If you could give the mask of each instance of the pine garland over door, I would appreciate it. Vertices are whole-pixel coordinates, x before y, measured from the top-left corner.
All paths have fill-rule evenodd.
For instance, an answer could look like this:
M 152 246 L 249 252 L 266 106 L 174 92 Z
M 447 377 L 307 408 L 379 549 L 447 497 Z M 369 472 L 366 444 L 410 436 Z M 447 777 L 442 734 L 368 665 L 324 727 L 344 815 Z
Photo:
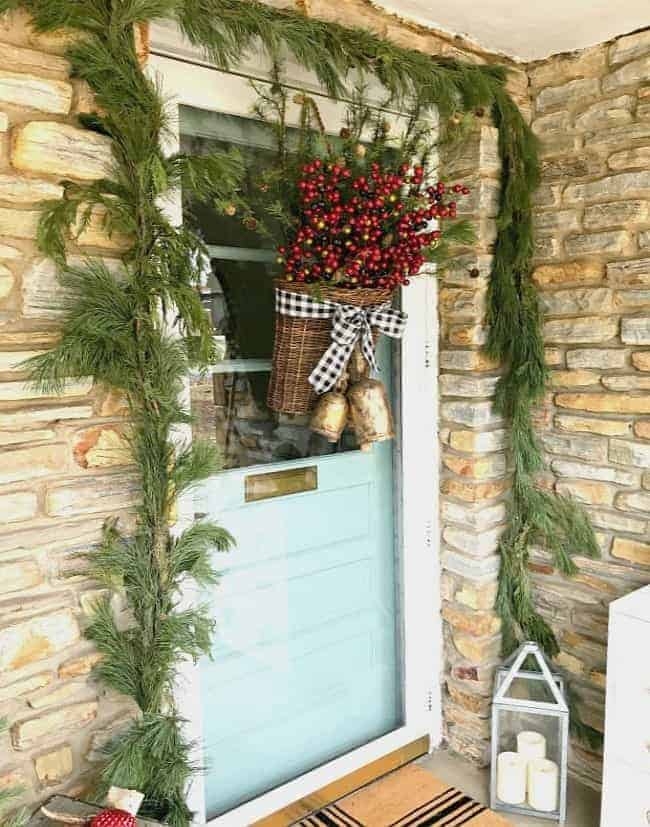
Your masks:
M 489 353 L 503 362 L 504 373 L 497 390 L 497 407 L 510 422 L 513 485 L 508 528 L 500 547 L 502 562 L 498 600 L 507 652 L 522 636 L 539 642 L 550 657 L 559 651 L 554 633 L 535 610 L 528 570 L 529 543 L 542 541 L 553 554 L 558 568 L 569 575 L 575 570 L 571 554 L 595 556 L 599 549 L 585 513 L 571 501 L 539 490 L 533 483 L 543 459 L 533 430 L 531 408 L 544 395 L 546 377 L 538 300 L 530 278 L 533 245 L 531 197 L 539 178 L 536 140 L 505 88 L 506 69 L 492 65 L 475 65 L 401 48 L 366 31 L 317 20 L 249 0 L 0 0 L 0 12 L 19 7 L 31 14 L 37 31 L 70 30 L 78 34 L 67 50 L 73 75 L 89 82 L 101 114 L 81 118 L 84 125 L 111 138 L 114 158 L 112 177 L 87 185 L 66 182 L 63 200 L 45 203 L 38 238 L 40 249 L 57 261 L 66 291 L 65 317 L 58 346 L 30 363 L 35 382 L 43 389 L 60 391 L 66 379 L 88 376 L 125 394 L 130 409 L 131 447 L 142 483 L 135 534 L 123 536 L 114 522 L 107 524 L 102 544 L 88 556 L 89 573 L 110 590 L 124 594 L 134 622 L 128 630 L 116 627 L 109 601 L 99 603 L 88 633 L 104 657 L 96 673 L 108 685 L 133 698 L 143 714 L 109 749 L 101 784 L 135 787 L 146 793 L 143 815 L 180 827 L 190 822 L 184 794 L 194 769 L 171 690 L 179 660 L 209 652 L 211 628 L 206 609 L 184 610 L 179 607 L 180 590 L 187 577 L 205 585 L 215 580 L 209 559 L 213 548 L 226 549 L 233 540 L 218 526 L 200 521 L 175 538 L 168 527 L 177 496 L 215 471 L 217 460 L 209 446 L 196 442 L 178 451 L 173 439 L 174 427 L 190 418 L 178 399 L 188 367 L 208 365 L 213 357 L 211 337 L 196 291 L 196 255 L 202 243 L 190 230 L 172 226 L 159 206 L 161 197 L 178 187 L 221 206 L 235 198 L 243 169 L 236 155 L 164 157 L 163 144 L 169 121 L 164 100 L 137 60 L 133 26 L 170 18 L 218 67 L 228 67 L 250 48 L 261 46 L 277 64 L 287 53 L 316 75 L 331 95 L 344 95 L 347 74 L 355 69 L 378 78 L 404 109 L 438 110 L 442 122 L 480 107 L 491 108 L 498 131 L 502 171 L 501 203 L 489 295 Z M 97 260 L 75 268 L 65 264 L 66 242 L 88 222 L 93 208 L 105 210 L 107 230 L 132 238 L 117 275 Z M 172 338 L 162 320 L 171 307 L 179 319 L 180 335 Z

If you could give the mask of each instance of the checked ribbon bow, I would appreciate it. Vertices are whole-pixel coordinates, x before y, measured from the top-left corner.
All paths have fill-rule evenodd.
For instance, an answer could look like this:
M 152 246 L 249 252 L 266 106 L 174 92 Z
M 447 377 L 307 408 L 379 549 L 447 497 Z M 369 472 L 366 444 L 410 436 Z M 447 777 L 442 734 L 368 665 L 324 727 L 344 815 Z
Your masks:
M 276 307 L 279 313 L 302 318 L 332 319 L 331 343 L 310 375 L 309 381 L 317 394 L 322 394 L 334 387 L 344 371 L 355 346 L 359 341 L 363 355 L 371 369 L 377 370 L 373 337 L 373 328 L 393 338 L 400 338 L 403 334 L 408 316 L 401 311 L 392 308 L 387 303 L 364 308 L 327 301 L 317 301 L 308 296 L 278 289 L 276 293 Z

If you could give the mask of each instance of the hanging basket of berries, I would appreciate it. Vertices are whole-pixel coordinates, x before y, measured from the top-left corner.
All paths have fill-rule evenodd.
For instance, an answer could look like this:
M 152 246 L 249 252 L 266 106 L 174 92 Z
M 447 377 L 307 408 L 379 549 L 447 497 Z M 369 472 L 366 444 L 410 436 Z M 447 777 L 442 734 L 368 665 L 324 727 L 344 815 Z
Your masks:
M 426 251 L 438 244 L 442 235 L 440 221 L 456 217 L 456 202 L 447 198 L 445 184 L 424 187 L 424 167 L 402 164 L 396 168 L 371 161 L 365 174 L 356 174 L 343 162 L 329 163 L 316 159 L 303 166 L 298 185 L 301 217 L 288 243 L 279 248 L 278 262 L 283 265 L 284 275 L 276 281 L 276 325 L 271 378 L 268 393 L 268 406 L 275 411 L 290 414 L 309 414 L 319 396 L 341 385 L 352 350 L 358 347 L 370 368 L 375 368 L 374 349 L 379 334 L 401 337 L 407 317 L 391 305 L 394 292 L 419 273 L 426 260 Z M 470 191 L 460 184 L 451 189 L 458 196 Z

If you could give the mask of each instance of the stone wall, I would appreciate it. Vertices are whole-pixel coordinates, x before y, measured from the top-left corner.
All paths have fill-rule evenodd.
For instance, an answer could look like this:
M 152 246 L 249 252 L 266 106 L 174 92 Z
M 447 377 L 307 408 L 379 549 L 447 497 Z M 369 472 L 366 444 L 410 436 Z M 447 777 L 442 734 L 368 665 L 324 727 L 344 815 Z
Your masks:
M 89 549 L 98 539 L 103 518 L 116 512 L 126 519 L 137 489 L 123 443 L 123 406 L 120 400 L 91 388 L 89 381 L 72 382 L 61 396 L 37 394 L 29 385 L 20 364 L 25 358 L 49 348 L 56 340 L 59 293 L 52 264 L 38 254 L 35 243 L 39 200 L 60 197 L 63 177 L 86 182 L 107 171 L 111 153 L 105 138 L 78 129 L 75 116 L 91 104 L 87 89 L 69 77 L 67 61 L 62 57 L 65 36 L 36 36 L 22 14 L 0 16 L 0 715 L 10 726 L 0 738 L 0 788 L 18 784 L 25 788 L 24 799 L 31 804 L 57 790 L 80 792 L 96 764 L 98 747 L 130 712 L 127 703 L 90 679 L 89 672 L 98 658 L 82 635 L 97 589 L 81 572 L 83 565 L 74 555 Z M 97 216 L 70 252 L 76 256 L 90 253 L 109 258 L 117 255 L 116 244 L 101 233 L 101 216 Z
M 534 112 L 533 128 L 542 140 L 543 182 L 536 199 L 537 263 L 534 278 L 540 289 L 545 316 L 544 332 L 552 383 L 540 420 L 549 469 L 548 485 L 585 503 L 597 532 L 603 555 L 599 561 L 579 560 L 580 575 L 570 584 L 559 577 L 544 554 L 537 554 L 532 567 L 540 608 L 555 628 L 563 649 L 557 661 L 572 675 L 583 700 L 583 719 L 601 731 L 603 725 L 608 603 L 650 581 L 650 157 L 650 30 L 569 56 L 558 57 L 529 68 Z M 600 757 L 575 744 L 572 768 L 585 779 L 598 784 L 601 776 Z

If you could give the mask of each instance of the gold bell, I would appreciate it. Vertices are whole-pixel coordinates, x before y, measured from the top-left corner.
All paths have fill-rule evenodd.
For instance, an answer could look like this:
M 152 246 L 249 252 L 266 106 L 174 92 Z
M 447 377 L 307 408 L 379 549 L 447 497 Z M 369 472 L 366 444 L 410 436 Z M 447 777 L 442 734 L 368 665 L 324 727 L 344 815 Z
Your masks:
M 349 408 L 345 395 L 337 391 L 330 391 L 321 396 L 318 400 L 312 414 L 310 422 L 310 429 L 326 438 L 329 442 L 334 443 L 340 439 L 347 421 Z
M 348 392 L 351 419 L 361 450 L 369 450 L 372 443 L 391 439 L 395 436 L 393 418 L 386 390 L 382 382 L 366 378 L 354 384 Z

